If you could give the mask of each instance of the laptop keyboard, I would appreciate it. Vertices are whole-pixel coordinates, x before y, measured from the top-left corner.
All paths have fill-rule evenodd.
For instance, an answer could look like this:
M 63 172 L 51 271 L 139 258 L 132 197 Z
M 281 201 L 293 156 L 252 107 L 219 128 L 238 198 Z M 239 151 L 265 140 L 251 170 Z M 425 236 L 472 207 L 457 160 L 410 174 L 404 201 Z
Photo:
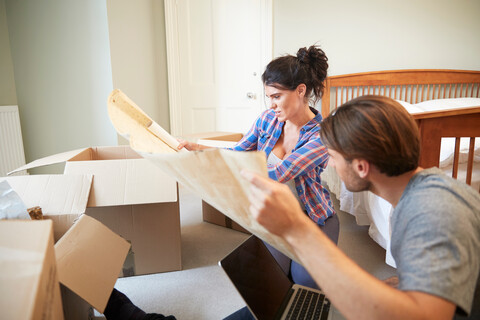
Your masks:
M 330 308 L 330 301 L 322 294 L 315 292 L 310 291 L 300 288 L 297 292 L 294 299 L 293 303 L 289 310 L 287 314 L 286 319 L 294 319 L 298 320 L 305 319 L 313 319 L 326 320 L 328 316 L 328 312 Z

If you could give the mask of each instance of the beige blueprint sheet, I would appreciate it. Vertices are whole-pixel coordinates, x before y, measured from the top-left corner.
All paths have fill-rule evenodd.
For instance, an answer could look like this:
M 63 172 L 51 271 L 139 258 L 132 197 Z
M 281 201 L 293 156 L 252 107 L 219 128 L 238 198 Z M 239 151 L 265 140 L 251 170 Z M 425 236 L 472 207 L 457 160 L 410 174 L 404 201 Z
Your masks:
M 242 152 L 220 149 L 210 149 L 194 152 L 177 152 L 155 134 L 147 127 L 158 126 L 158 124 L 142 121 L 147 116 L 129 99 L 120 90 L 114 90 L 108 99 L 108 111 L 112 122 L 118 133 L 129 139 L 131 148 L 154 163 L 184 186 L 188 188 L 217 209 L 260 238 L 266 241 L 293 259 L 298 260 L 287 243 L 280 238 L 270 233 L 252 218 L 249 209 L 248 195 L 251 191 L 249 182 L 240 176 L 240 170 L 246 169 L 268 177 L 265 152 Z M 142 114 L 131 114 L 138 111 Z

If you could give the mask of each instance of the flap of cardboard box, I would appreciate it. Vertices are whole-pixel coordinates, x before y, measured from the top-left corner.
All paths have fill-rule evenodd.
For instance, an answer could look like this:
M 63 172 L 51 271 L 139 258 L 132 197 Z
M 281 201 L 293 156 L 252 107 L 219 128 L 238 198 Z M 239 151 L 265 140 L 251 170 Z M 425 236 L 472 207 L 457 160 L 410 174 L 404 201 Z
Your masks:
M 17 172 L 29 169 L 55 164 L 65 162 L 69 160 L 75 156 L 88 148 L 83 148 L 81 149 L 73 150 L 49 156 L 39 159 L 33 161 L 12 171 L 7 173 L 7 176 Z
M 103 313 L 130 247 L 129 243 L 95 219 L 83 214 L 80 218 L 69 230 L 55 245 L 55 252 L 59 277 L 60 282 L 81 297 L 101 313 Z
M 118 205 L 146 204 L 150 203 L 177 202 L 177 186 L 176 181 L 151 162 L 143 158 L 127 146 L 118 146 L 116 147 L 103 147 L 91 148 L 89 161 L 85 152 L 84 156 L 75 158 L 67 162 L 65 169 L 65 174 L 84 174 L 88 173 L 94 175 L 92 188 L 87 206 L 90 207 L 98 207 Z
M 77 174 L 87 174 L 94 175 L 93 181 L 87 206 L 94 207 L 171 202 L 177 202 L 177 185 L 175 180 L 166 174 L 159 168 L 144 158 L 127 146 L 109 146 L 105 147 L 95 147 L 79 149 L 36 160 L 9 173 L 57 163 L 66 162 L 64 175 Z
M 81 214 L 85 212 L 92 182 L 92 175 L 28 175 L 26 176 L 4 177 L 0 178 L 0 181 L 5 180 L 9 183 L 13 190 L 18 194 L 25 204 L 27 208 L 31 207 L 40 206 L 44 215 Z

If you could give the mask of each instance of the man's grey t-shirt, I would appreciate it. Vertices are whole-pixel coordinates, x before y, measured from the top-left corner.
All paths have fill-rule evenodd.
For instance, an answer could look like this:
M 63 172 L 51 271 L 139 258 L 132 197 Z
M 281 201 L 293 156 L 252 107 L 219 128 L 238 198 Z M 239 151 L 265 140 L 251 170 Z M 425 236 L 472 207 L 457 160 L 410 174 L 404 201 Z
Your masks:
M 463 183 L 446 176 L 438 168 L 424 169 L 412 177 L 393 212 L 391 220 L 392 230 L 391 246 L 392 254 L 396 262 L 399 279 L 399 289 L 406 291 L 420 291 L 441 297 L 452 302 L 457 305 L 457 313 L 470 312 L 473 305 L 472 315 L 480 311 L 480 301 L 473 302 L 474 292 L 479 290 L 480 248 L 480 193 Z

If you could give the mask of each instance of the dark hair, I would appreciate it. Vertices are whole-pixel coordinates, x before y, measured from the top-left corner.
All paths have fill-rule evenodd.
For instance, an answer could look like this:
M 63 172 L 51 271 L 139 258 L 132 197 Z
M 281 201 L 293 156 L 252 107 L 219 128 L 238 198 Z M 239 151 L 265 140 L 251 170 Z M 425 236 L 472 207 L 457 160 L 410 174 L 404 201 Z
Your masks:
M 323 51 L 318 47 L 314 45 L 307 48 L 300 48 L 296 56 L 290 55 L 279 57 L 271 61 L 267 66 L 262 76 L 262 80 L 265 85 L 271 86 L 285 90 L 294 90 L 302 83 L 306 85 L 306 92 L 305 96 L 312 99 L 314 104 L 322 97 L 324 86 L 324 81 L 327 77 L 328 59 Z
M 404 107 L 394 100 L 386 97 L 368 95 L 359 97 L 349 101 L 336 109 L 326 118 L 322 121 L 320 134 L 322 141 L 327 147 L 340 153 L 348 161 L 355 159 L 365 159 L 377 167 L 383 173 L 389 176 L 396 176 L 415 169 L 418 167 L 420 151 L 420 140 L 418 128 L 414 120 Z

